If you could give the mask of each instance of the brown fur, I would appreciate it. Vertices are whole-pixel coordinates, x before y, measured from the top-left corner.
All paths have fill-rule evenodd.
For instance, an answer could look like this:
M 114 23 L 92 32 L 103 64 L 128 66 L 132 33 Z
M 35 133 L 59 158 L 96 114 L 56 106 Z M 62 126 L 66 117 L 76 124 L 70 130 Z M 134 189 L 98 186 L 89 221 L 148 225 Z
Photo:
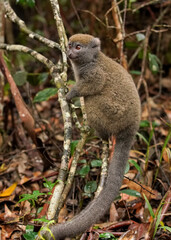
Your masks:
M 134 136 L 139 126 L 140 116 L 140 102 L 138 94 L 132 78 L 123 67 L 103 54 L 100 50 L 100 40 L 90 35 L 76 34 L 70 38 L 70 44 L 72 44 L 68 50 L 68 56 L 70 57 L 74 72 L 77 81 L 75 85 L 67 95 L 66 98 L 69 102 L 74 97 L 78 97 L 83 96 L 85 101 L 85 105 L 88 121 L 90 126 L 95 129 L 99 136 L 103 139 L 107 140 L 112 135 L 116 135 L 116 142 L 114 156 L 109 166 L 108 175 L 105 186 L 98 197 L 92 201 L 89 205 L 70 221 L 63 224 L 56 224 L 51 229 L 56 239 L 63 239 L 66 237 L 74 236 L 88 229 L 92 224 L 97 222 L 105 213 L 109 208 L 112 202 L 117 195 L 122 182 L 124 171 Z M 77 51 L 74 47 L 79 43 L 81 46 L 81 50 Z
M 75 41 L 82 43 L 83 44 L 87 44 L 91 41 L 92 41 L 94 37 L 92 35 L 86 34 L 76 34 L 72 36 L 71 36 L 69 40 L 69 42 L 77 42 Z

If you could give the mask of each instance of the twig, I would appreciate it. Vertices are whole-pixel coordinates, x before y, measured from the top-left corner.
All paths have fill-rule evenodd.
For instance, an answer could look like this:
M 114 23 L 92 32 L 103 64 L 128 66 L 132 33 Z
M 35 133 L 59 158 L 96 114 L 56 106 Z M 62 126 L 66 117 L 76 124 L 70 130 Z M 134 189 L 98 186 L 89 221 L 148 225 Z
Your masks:
M 151 29 L 152 28 L 148 27 L 146 33 L 146 35 L 144 43 L 143 59 L 142 61 L 141 74 L 137 85 L 137 89 L 138 91 L 140 87 L 142 82 L 144 81 L 145 68 L 146 64 L 146 59 L 148 46 L 149 38 Z
M 5 12 L 8 17 L 12 22 L 17 23 L 20 28 L 24 33 L 28 34 L 29 37 L 33 39 L 35 39 L 43 43 L 49 47 L 52 48 L 56 48 L 60 50 L 60 45 L 57 43 L 42 36 L 30 30 L 26 25 L 24 21 L 19 18 L 11 7 L 8 0 L 4 0 Z
M 122 21 L 122 17 L 121 19 L 119 8 L 117 4 L 116 0 L 113 0 L 112 3 L 112 14 L 113 18 L 116 28 L 116 34 L 117 34 L 115 39 L 113 40 L 116 44 L 117 48 L 120 58 L 120 62 L 126 70 L 128 68 L 127 61 L 123 52 L 123 40 L 125 36 L 124 28 L 124 24 Z M 124 21 L 125 23 L 125 16 L 127 15 L 124 15 Z
M 105 27 L 108 27 L 104 22 L 93 13 L 91 11 L 87 10 L 80 10 L 83 12 L 91 14 L 93 17 Z
M 162 1 L 160 0 L 152 0 L 148 2 L 145 2 L 135 9 L 132 10 L 133 13 L 139 10 L 140 9 L 145 7 L 146 6 L 156 3 Z
M 141 186 L 142 189 L 148 192 L 153 195 L 156 195 L 154 194 L 147 189 L 142 186 L 141 184 L 134 180 L 129 178 L 129 177 L 124 176 L 124 178 L 128 179 L 128 180 L 133 182 L 140 186 Z
M 74 4 L 73 0 L 71 0 L 71 4 L 75 13 L 76 16 L 83 31 L 84 27 L 83 24 L 77 10 Z
M 60 46 L 62 54 L 63 68 L 62 74 L 61 77 L 64 83 L 67 81 L 67 70 L 68 66 L 67 63 L 67 59 L 66 50 L 68 42 L 64 27 L 60 13 L 59 5 L 58 0 L 50 0 L 54 16 L 55 21 L 56 19 L 56 24 L 59 37 Z
M 81 125 L 78 119 L 78 117 L 75 111 L 75 107 L 74 104 L 70 104 L 72 113 L 72 117 L 74 121 L 77 128 L 81 131 L 82 126 Z
M 156 223 L 158 220 L 160 210 L 161 210 L 160 219 L 159 223 L 160 222 L 163 221 L 163 220 L 165 216 L 166 211 L 167 213 L 169 206 L 170 208 L 171 196 L 171 186 L 161 201 L 155 213 L 155 218 L 153 218 L 150 224 L 148 231 L 148 239 L 150 240 L 154 239 L 155 231 L 155 227 Z M 164 205 L 163 207 L 161 206 Z
M 101 175 L 100 180 L 95 196 L 96 198 L 99 195 L 104 186 L 107 175 L 108 159 L 108 154 L 109 156 L 108 149 L 108 143 L 104 141 L 103 140 L 103 145 L 102 160 Z
M 18 45 L 14 44 L 13 45 L 5 44 L 0 43 L 0 49 L 3 49 L 9 51 L 17 51 L 27 53 L 29 54 L 37 60 L 42 63 L 46 65 L 46 67 L 50 69 L 50 68 L 55 67 L 54 63 L 44 56 L 36 51 L 31 49 L 28 47 L 22 45 Z
M 70 146 L 72 134 L 72 129 L 71 116 L 68 104 L 66 101 L 65 96 L 65 88 L 60 84 L 62 84 L 66 83 L 67 79 L 67 58 L 66 54 L 67 38 L 65 32 L 65 31 L 61 17 L 59 8 L 59 4 L 57 0 L 50 0 L 55 19 L 59 37 L 60 45 L 61 50 L 62 54 L 63 69 L 60 75 L 60 77 L 56 76 L 56 72 L 52 70 L 52 75 L 54 75 L 54 81 L 57 86 L 61 85 L 61 86 L 58 91 L 58 99 L 60 103 L 64 122 L 64 142 L 63 146 L 64 150 L 58 177 L 58 183 L 55 188 L 54 191 L 49 207 L 47 215 L 48 219 L 50 220 L 55 218 L 56 214 L 64 187 L 68 169 L 68 163 L 70 155 Z
M 68 194 L 71 188 L 74 178 L 77 166 L 77 163 L 78 161 L 84 145 L 87 138 L 88 133 L 83 133 L 85 134 L 82 134 L 81 138 L 76 147 L 76 150 L 75 150 L 71 166 L 70 171 L 68 175 L 68 176 L 65 188 L 60 199 L 60 200 L 57 211 L 56 212 L 55 218 L 57 218 L 58 215 L 61 208 L 62 208 L 64 201 L 65 201 Z

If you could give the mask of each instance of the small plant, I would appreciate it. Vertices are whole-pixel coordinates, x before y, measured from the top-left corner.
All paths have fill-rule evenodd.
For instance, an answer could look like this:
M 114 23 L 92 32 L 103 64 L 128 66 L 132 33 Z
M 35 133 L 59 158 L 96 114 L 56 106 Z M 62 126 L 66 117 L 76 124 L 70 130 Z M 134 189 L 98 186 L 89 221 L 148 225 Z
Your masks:
M 44 180 L 46 182 L 43 183 L 44 187 L 48 188 L 50 192 L 47 194 L 51 195 L 51 192 L 56 184 L 60 181 L 58 180 L 53 183 L 50 181 L 48 181 L 45 177 Z
M 166 226 L 164 226 L 164 224 L 162 220 L 161 219 L 162 211 L 162 207 L 165 203 L 166 195 L 165 196 L 162 200 L 157 209 L 155 213 L 154 212 L 151 205 L 148 200 L 146 196 L 144 195 L 146 194 L 143 194 L 145 201 L 147 205 L 147 207 L 149 211 L 150 215 L 152 218 L 148 232 L 150 233 L 148 234 L 152 236 L 152 238 L 153 240 L 155 236 L 158 229 L 158 228 L 162 228 L 170 232 L 171 232 L 171 228 Z M 158 226 L 161 225 L 161 227 Z
M 26 230 L 24 234 L 23 235 L 24 239 L 27 240 L 31 240 L 36 239 L 37 235 L 36 231 L 35 233 L 34 230 L 34 226 L 30 225 L 27 225 L 26 228 Z
M 115 238 L 114 235 L 112 233 L 108 232 L 104 233 L 103 233 L 99 235 L 100 239 L 106 239 L 117 240 L 116 236 Z
M 30 202 L 32 205 L 33 206 L 35 206 L 36 201 L 37 201 L 39 196 L 42 196 L 47 194 L 41 193 L 37 190 L 36 190 L 31 194 L 22 194 L 21 196 L 21 200 L 20 198 L 19 202 L 27 201 L 26 200 Z

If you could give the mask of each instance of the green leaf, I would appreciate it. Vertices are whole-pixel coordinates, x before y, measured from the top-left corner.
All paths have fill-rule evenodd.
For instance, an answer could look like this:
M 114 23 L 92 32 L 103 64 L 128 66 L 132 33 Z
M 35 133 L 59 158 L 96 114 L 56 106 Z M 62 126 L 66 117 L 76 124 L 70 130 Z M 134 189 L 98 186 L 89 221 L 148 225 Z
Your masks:
M 150 213 L 150 215 L 154 220 L 155 216 L 155 215 L 152 208 L 150 203 L 149 202 L 149 201 L 145 195 L 144 193 L 143 195 L 145 200 L 149 211 Z
M 68 80 L 67 83 L 67 85 L 75 85 L 76 83 L 76 81 L 72 80 Z
M 91 167 L 101 167 L 102 165 L 102 160 L 98 159 L 96 160 L 92 160 L 91 163 Z
M 44 187 L 48 188 L 51 192 L 53 188 L 54 187 L 58 180 L 57 181 L 53 183 L 50 181 L 48 181 L 45 177 L 44 180 L 46 182 L 43 183 Z
M 148 141 L 141 133 L 137 132 L 136 135 L 138 135 L 140 138 L 141 139 L 148 145 L 150 143 Z
M 49 74 L 48 72 L 43 72 L 41 73 L 28 73 L 27 80 L 32 86 L 36 86 L 44 83 L 47 81 Z
M 137 41 L 141 41 L 145 39 L 145 35 L 141 33 L 137 33 L 139 34 L 136 34 Z
M 130 49 L 135 49 L 140 45 L 138 43 L 130 41 L 126 41 L 125 44 L 126 47 Z
M 37 214 L 38 214 L 42 211 L 43 207 L 39 207 L 37 210 Z
M 106 239 L 114 239 L 115 240 L 116 239 L 112 233 L 107 232 L 106 233 L 102 233 L 98 236 L 101 238 Z
M 23 237 L 27 240 L 32 240 L 36 238 L 37 234 L 38 233 L 34 232 L 34 226 L 30 225 L 27 225 L 26 228 L 26 232 L 27 233 L 23 234 Z
M 87 164 L 87 160 L 86 159 L 82 159 L 78 161 L 78 163 Z
M 37 200 L 39 196 L 47 195 L 45 193 L 41 193 L 37 190 L 35 190 L 35 192 L 34 190 L 32 194 L 23 194 L 21 195 L 22 197 L 23 198 L 18 201 L 20 202 L 28 200 Z
M 131 163 L 140 173 L 142 176 L 142 171 L 141 167 L 137 164 L 137 162 L 131 159 L 129 159 L 129 163 Z
M 131 8 L 132 7 L 132 3 L 136 2 L 138 0 L 129 0 L 128 7 L 129 8 Z
M 147 120 L 142 120 L 140 123 L 140 127 L 145 128 L 145 127 L 149 127 L 150 125 L 149 121 Z
M 13 77 L 15 82 L 17 86 L 21 86 L 25 84 L 27 81 L 27 75 L 28 73 L 24 71 L 19 71 L 15 73 Z
M 119 191 L 121 192 L 119 193 L 124 193 L 128 195 L 137 197 L 141 197 L 141 195 L 138 191 L 131 189 L 124 189 Z
M 45 217 L 47 216 L 43 216 L 43 217 L 38 219 L 34 219 L 34 221 L 40 222 L 44 222 L 48 223 L 50 221 Z
M 135 70 L 131 70 L 130 73 L 134 75 L 141 75 L 141 71 Z
M 127 174 L 129 172 L 130 168 L 130 166 L 128 162 L 127 161 L 126 166 L 124 174 Z
M 90 193 L 94 193 L 95 192 L 97 188 L 97 184 L 96 181 L 88 181 L 84 187 L 84 192 L 90 194 Z
M 157 215 L 157 220 L 156 221 L 155 228 L 153 236 L 153 240 L 154 238 L 156 233 L 159 225 L 160 223 L 161 215 L 162 207 L 161 207 Z
M 26 227 L 26 231 L 25 229 L 26 233 L 31 232 L 34 230 L 34 226 L 32 225 L 27 225 Z
M 47 88 L 43 90 L 38 92 L 34 98 L 33 102 L 36 103 L 34 102 L 39 102 L 46 101 L 51 97 L 56 95 L 57 93 L 57 88 Z
M 147 120 L 143 120 L 140 122 L 140 126 L 141 128 L 150 127 L 150 122 Z M 160 125 L 154 121 L 152 123 L 153 128 L 154 127 L 158 127 Z
M 16 3 L 18 3 L 23 6 L 27 6 L 32 8 L 33 7 L 35 6 L 35 0 L 16 0 Z
M 37 78 L 39 83 L 39 84 L 44 83 L 47 79 L 49 75 L 49 73 L 47 72 L 41 72 L 43 73 L 39 73 Z
M 166 226 L 162 226 L 159 228 L 161 228 L 170 232 L 171 232 L 171 227 Z
M 71 149 L 71 156 L 73 156 L 75 149 L 79 141 L 77 140 L 73 140 L 75 141 L 72 141 L 70 145 Z
M 84 165 L 86 166 L 83 166 L 79 172 L 79 174 L 83 177 L 84 177 L 88 174 L 90 170 L 90 166 L 88 165 Z
M 153 73 L 157 73 L 159 71 L 159 67 L 160 61 L 156 55 L 154 54 L 148 53 L 149 65 L 150 69 L 152 72 Z
M 9 95 L 10 86 L 9 83 L 6 83 L 4 86 L 4 90 L 3 88 L 4 92 L 4 95 Z
M 138 54 L 138 59 L 143 59 L 143 54 L 144 54 L 143 50 L 140 50 Z

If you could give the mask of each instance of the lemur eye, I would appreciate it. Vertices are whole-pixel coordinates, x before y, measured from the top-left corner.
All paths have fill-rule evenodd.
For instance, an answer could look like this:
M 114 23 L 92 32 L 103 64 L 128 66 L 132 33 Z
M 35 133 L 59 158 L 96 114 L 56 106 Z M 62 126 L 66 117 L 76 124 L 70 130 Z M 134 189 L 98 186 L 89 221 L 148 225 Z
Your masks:
M 71 50 L 72 45 L 70 42 L 68 45 L 69 50 L 70 48 Z
M 80 45 L 76 45 L 75 49 L 80 50 L 81 48 L 81 46 Z

